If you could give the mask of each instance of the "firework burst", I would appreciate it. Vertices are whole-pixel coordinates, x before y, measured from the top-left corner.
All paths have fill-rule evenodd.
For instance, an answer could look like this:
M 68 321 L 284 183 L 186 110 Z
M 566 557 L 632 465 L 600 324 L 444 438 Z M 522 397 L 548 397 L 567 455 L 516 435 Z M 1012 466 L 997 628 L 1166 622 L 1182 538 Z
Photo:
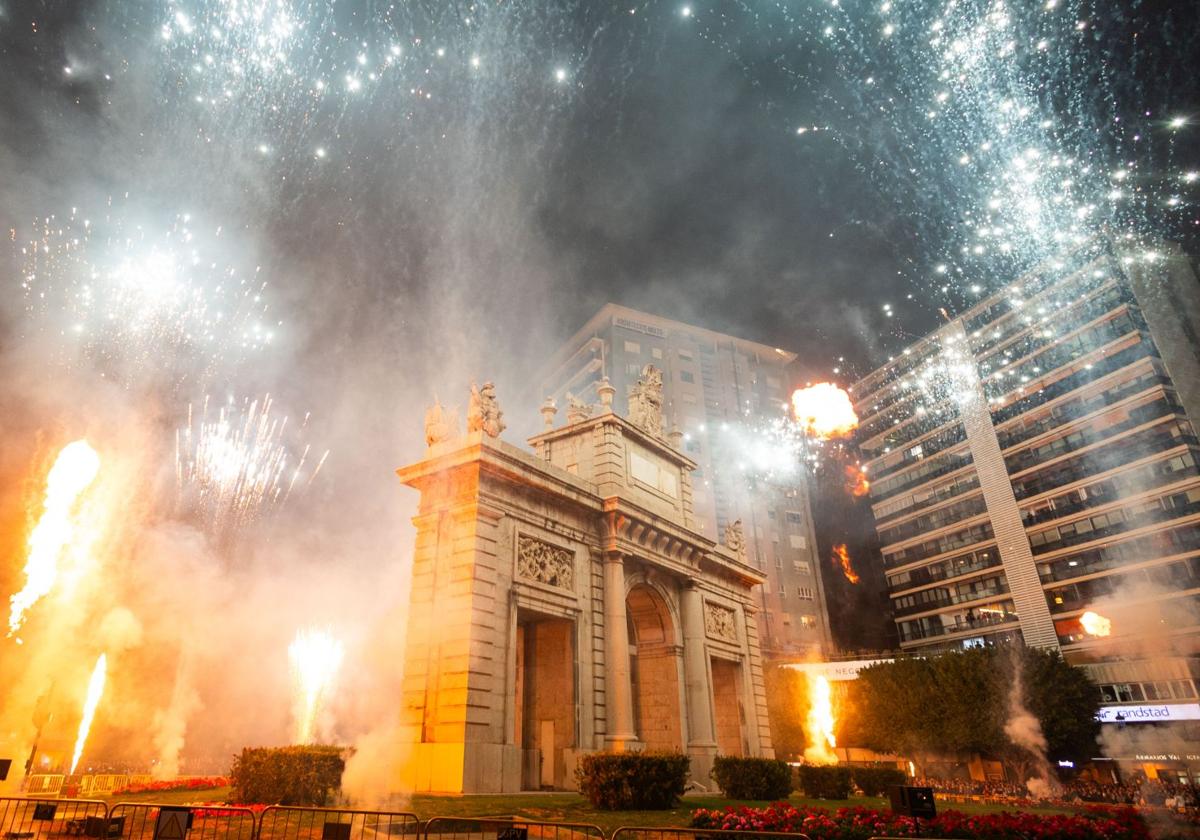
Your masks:
M 253 522 L 267 511 L 284 503 L 301 480 L 307 486 L 316 476 L 329 453 L 324 453 L 309 474 L 305 472 L 310 450 L 306 444 L 294 460 L 287 442 L 288 418 L 273 415 L 274 402 L 268 394 L 260 400 L 229 401 L 210 415 L 210 400 L 205 398 L 197 418 L 189 405 L 187 424 L 176 432 L 176 473 L 178 497 L 183 504 L 194 506 L 213 531 L 224 532 Z M 302 431 L 308 418 L 299 425 Z
M 74 208 L 65 217 L 51 216 L 38 220 L 18 253 L 22 268 L 22 288 L 32 329 L 61 338 L 62 358 L 69 363 L 82 356 L 133 379 L 161 370 L 172 376 L 176 361 L 186 369 L 214 367 L 262 350 L 270 344 L 280 323 L 268 321 L 264 282 L 257 267 L 245 271 L 227 262 L 220 226 L 199 230 L 188 214 L 177 215 L 168 225 L 137 225 L 126 219 L 127 208 L 110 206 L 92 219 Z

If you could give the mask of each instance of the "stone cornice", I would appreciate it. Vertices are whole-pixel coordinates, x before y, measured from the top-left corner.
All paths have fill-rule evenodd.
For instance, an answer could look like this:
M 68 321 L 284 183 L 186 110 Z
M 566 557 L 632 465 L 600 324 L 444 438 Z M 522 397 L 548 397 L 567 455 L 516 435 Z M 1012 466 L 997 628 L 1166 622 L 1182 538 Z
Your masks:
M 606 550 L 634 556 L 659 564 L 677 573 L 690 576 L 702 567 L 732 578 L 747 586 L 761 585 L 765 578 L 763 573 L 736 560 L 729 549 L 696 532 L 673 523 L 625 498 L 616 496 L 604 499 L 603 538 Z

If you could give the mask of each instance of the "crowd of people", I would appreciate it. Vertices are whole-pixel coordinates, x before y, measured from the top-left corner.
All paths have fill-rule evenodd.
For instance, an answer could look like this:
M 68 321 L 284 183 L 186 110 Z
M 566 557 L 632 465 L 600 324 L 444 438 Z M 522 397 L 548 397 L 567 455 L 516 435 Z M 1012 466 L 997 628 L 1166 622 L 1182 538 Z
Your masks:
M 1158 779 L 1149 779 L 1140 775 L 1119 783 L 1103 783 L 1082 779 L 1059 783 L 1054 786 L 1051 798 L 1061 802 L 1165 806 L 1173 810 L 1200 809 L 1200 790 L 1194 786 Z M 933 777 L 922 779 L 916 783 L 931 787 L 943 796 L 980 798 L 993 801 L 1029 800 L 1036 798 L 1027 785 L 1018 782 L 997 780 L 982 781 Z

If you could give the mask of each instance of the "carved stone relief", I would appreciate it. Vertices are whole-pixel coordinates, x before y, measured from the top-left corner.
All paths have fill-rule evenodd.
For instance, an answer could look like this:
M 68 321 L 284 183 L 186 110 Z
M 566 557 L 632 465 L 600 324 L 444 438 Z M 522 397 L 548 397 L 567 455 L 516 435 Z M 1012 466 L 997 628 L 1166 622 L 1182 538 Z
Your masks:
M 737 642 L 737 637 L 734 611 L 728 607 L 705 601 L 705 630 L 707 636 L 732 642 Z
M 573 590 L 574 571 L 573 564 L 574 555 L 572 551 L 551 544 L 521 533 L 518 537 L 517 550 L 517 575 L 521 578 L 568 590 Z

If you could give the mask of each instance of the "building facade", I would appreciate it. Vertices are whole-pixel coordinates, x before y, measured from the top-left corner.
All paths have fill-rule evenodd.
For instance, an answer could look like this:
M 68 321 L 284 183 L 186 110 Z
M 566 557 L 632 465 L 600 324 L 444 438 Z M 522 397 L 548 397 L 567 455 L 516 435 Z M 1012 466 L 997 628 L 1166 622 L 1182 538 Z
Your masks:
M 1178 250 L 1128 253 L 1107 244 L 1090 246 L 1032 272 L 908 348 L 850 389 L 860 418 L 859 438 L 871 480 L 871 500 L 901 649 L 952 649 L 1009 639 L 1062 650 L 1068 660 L 1085 666 L 1111 704 L 1195 704 L 1200 645 L 1200 453 L 1193 423 L 1200 419 L 1200 290 L 1192 264 Z M 1083 619 L 1089 610 L 1110 621 L 1110 627 Z
M 543 393 L 562 407 L 570 396 L 590 403 L 597 399 L 596 388 L 605 376 L 615 386 L 617 411 L 625 411 L 628 395 L 647 363 L 664 371 L 664 416 L 668 426 L 682 433 L 685 453 L 696 463 L 693 504 L 697 529 L 711 536 L 722 534 L 729 524 L 742 520 L 750 563 L 767 577 L 758 595 L 762 612 L 763 651 L 770 658 L 801 658 L 828 651 L 831 645 L 821 565 L 814 532 L 808 484 L 799 478 L 798 459 L 762 447 L 772 421 L 783 416 L 793 385 L 790 367 L 797 357 L 793 353 L 609 303 L 551 357 L 541 381 Z
M 490 427 L 486 409 L 478 429 L 459 436 L 436 407 L 426 419 L 427 457 L 397 471 L 403 484 L 420 491 L 399 739 L 403 757 L 393 789 L 462 793 L 574 788 L 577 759 L 587 752 L 640 749 L 686 753 L 692 760 L 692 779 L 706 788 L 715 755 L 771 756 L 754 590 L 764 577 L 747 563 L 735 528 L 727 545 L 696 530 L 692 509 L 692 462 L 656 418 L 662 388 L 645 385 L 629 419 L 614 413 L 611 386 L 599 388 L 600 405 L 590 411 L 576 405 L 560 426 L 553 408 L 544 406 L 545 430 L 530 441 L 533 453 L 500 440 L 499 412 Z

